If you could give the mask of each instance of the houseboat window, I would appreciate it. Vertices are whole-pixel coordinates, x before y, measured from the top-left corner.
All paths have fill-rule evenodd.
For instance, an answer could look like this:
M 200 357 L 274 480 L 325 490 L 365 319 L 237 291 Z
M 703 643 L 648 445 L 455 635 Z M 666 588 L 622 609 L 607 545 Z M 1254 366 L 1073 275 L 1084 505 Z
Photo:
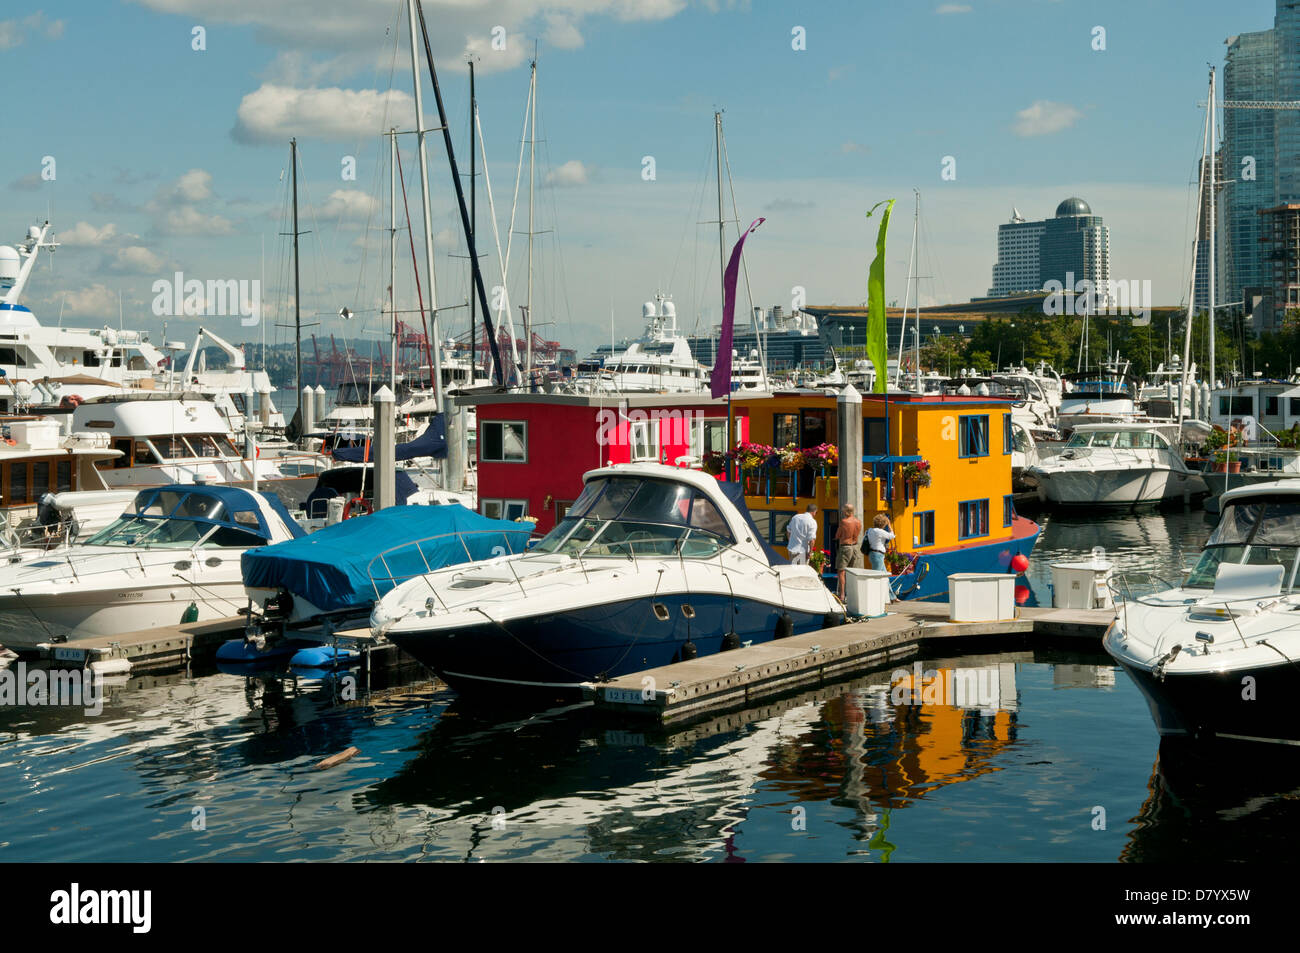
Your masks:
M 913 547 L 925 547 L 934 545 L 935 537 L 935 526 L 934 519 L 935 515 L 933 511 L 927 511 L 913 514 Z
M 1003 454 L 1010 454 L 1014 448 L 1014 440 L 1012 428 L 1012 421 L 1011 414 L 1003 414 Z
M 10 492 L 7 502 L 12 505 L 29 501 L 28 488 L 28 463 L 13 463 L 10 472 L 9 486 Z
M 697 459 L 710 452 L 723 452 L 726 448 L 726 421 L 721 419 L 714 420 L 706 419 L 698 422 L 691 428 L 689 454 Z
M 803 447 L 814 447 L 826 442 L 828 426 L 828 410 L 811 409 L 802 411 L 800 433 L 798 437 L 797 445 Z
M 987 535 L 988 531 L 989 501 L 985 499 L 959 503 L 959 538 L 963 539 Z
M 527 426 L 525 422 L 487 421 L 479 423 L 481 458 L 484 462 L 527 462 Z
M 784 546 L 788 545 L 788 524 L 795 514 L 792 512 L 773 512 L 772 517 L 773 521 L 771 542 L 776 545 Z
M 959 435 L 960 441 L 959 456 L 964 457 L 972 457 L 987 456 L 989 452 L 989 420 L 988 415 L 971 415 L 959 417 Z
M 502 514 L 503 502 L 500 500 L 493 500 L 485 499 L 480 501 L 480 509 L 483 516 L 493 519 L 502 519 Z
M 528 500 L 504 500 L 504 519 L 515 521 L 522 520 L 527 513 Z
M 32 490 L 34 496 L 38 501 L 50 488 L 50 466 L 49 461 L 33 462 Z
M 797 444 L 799 439 L 799 415 L 792 413 L 773 414 L 773 445 L 779 449 L 791 444 Z
M 629 430 L 633 462 L 647 461 L 652 462 L 659 462 L 659 448 L 658 420 L 632 421 Z
M 1013 525 L 1015 515 L 1014 504 L 1014 495 L 1004 495 L 1003 527 L 1009 527 Z
M 886 421 L 882 418 L 865 418 L 863 422 L 864 428 L 864 455 L 873 456 L 879 456 L 886 455 L 888 451 L 886 436 L 887 432 Z
M 1253 397 L 1246 395 L 1220 395 L 1219 400 L 1219 412 L 1221 416 L 1236 415 L 1253 415 Z
M 72 468 L 71 461 L 67 460 L 62 460 L 57 462 L 56 467 L 56 481 L 55 492 L 61 492 L 70 491 L 72 488 Z
M 751 516 L 757 530 L 759 538 L 770 542 L 771 538 L 771 520 L 772 514 L 768 511 L 751 511 Z
M 1279 412 L 1279 398 L 1275 395 L 1265 396 L 1265 415 L 1272 416 L 1276 416 Z

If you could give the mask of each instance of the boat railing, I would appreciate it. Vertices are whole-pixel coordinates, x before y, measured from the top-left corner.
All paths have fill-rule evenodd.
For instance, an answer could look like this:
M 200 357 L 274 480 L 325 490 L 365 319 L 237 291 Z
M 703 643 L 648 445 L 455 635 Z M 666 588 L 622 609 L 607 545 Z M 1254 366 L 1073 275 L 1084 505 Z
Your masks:
M 76 519 L 69 518 L 50 524 L 33 523 L 15 526 L 5 525 L 3 532 L 3 538 L 0 542 L 0 557 L 14 558 L 22 550 L 47 552 L 65 548 L 71 545 L 77 534 L 79 528 Z
M 429 580 L 429 575 L 442 568 L 455 568 L 447 565 L 434 566 L 441 560 L 430 560 L 427 548 L 454 539 L 461 544 L 468 564 L 482 563 L 472 555 L 466 540 L 471 537 L 501 537 L 501 546 L 495 546 L 489 559 L 519 554 L 526 551 L 526 547 L 517 550 L 509 532 L 498 530 L 459 530 L 434 535 L 404 542 L 384 550 L 371 559 L 367 566 L 367 573 L 377 600 L 400 584 L 416 578 L 423 578 L 430 591 L 441 601 L 441 596 Z M 403 573 L 394 572 L 390 562 L 396 560 L 396 556 L 403 551 L 413 549 L 424 567 L 422 571 Z M 377 564 L 382 567 L 382 573 L 376 573 Z M 381 593 L 380 587 L 381 583 L 386 585 Z
M 1206 609 L 1222 607 L 1225 616 L 1232 622 L 1244 648 L 1249 643 L 1237 622 L 1237 614 L 1233 610 L 1234 606 L 1252 605 L 1257 607 L 1264 603 L 1283 599 L 1286 594 L 1281 592 L 1270 594 L 1253 593 L 1236 597 L 1216 597 L 1211 593 L 1205 597 L 1167 596 L 1171 591 L 1181 591 L 1182 587 L 1169 582 L 1157 574 L 1145 571 L 1132 571 L 1111 576 L 1107 583 L 1116 607 L 1117 616 L 1122 615 L 1124 630 L 1129 631 L 1127 610 L 1130 603 L 1156 608 L 1199 607 Z M 1166 629 L 1155 642 L 1152 651 L 1159 652 L 1170 632 Z M 1148 580 L 1143 588 L 1130 582 L 1130 578 Z

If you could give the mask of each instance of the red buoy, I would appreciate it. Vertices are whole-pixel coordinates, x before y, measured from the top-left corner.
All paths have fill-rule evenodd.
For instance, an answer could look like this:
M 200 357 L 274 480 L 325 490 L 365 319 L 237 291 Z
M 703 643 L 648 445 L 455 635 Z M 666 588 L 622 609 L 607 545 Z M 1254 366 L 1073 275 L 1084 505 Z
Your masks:
M 1023 554 L 1017 554 L 1012 557 L 1010 564 L 1011 568 L 1017 573 L 1023 573 L 1029 566 L 1029 559 Z

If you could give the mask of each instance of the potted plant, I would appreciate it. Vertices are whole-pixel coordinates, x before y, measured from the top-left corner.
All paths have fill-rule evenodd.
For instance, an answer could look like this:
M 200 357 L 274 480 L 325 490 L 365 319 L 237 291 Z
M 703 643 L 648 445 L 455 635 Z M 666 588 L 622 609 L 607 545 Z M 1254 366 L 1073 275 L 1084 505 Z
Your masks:
M 808 565 L 821 575 L 829 559 L 829 552 L 825 550 L 814 550 L 810 552 L 808 559 Z
M 893 575 L 898 575 L 904 572 L 907 568 L 909 564 L 909 560 L 907 556 L 895 550 L 885 553 L 885 564 L 888 571 Z
M 701 465 L 703 470 L 711 475 L 717 476 L 722 474 L 731 458 L 731 454 L 723 451 L 709 451 L 704 454 L 701 461 Z
M 1235 474 L 1240 472 L 1241 466 L 1241 461 L 1239 456 L 1229 460 L 1229 456 L 1228 451 L 1223 450 L 1215 452 L 1213 460 L 1214 461 L 1213 472 L 1220 473 L 1226 472 Z
M 926 487 L 930 486 L 932 478 L 929 461 L 921 460 L 905 464 L 903 468 L 903 476 L 906 481 L 918 487 Z

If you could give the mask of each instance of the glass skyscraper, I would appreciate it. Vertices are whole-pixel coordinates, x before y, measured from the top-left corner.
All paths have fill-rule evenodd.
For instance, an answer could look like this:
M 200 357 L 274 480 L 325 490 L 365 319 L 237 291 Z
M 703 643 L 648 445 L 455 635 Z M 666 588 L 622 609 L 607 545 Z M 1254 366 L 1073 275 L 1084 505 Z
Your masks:
M 1264 109 L 1228 108 L 1224 110 L 1223 175 L 1225 184 L 1220 206 L 1227 212 L 1227 220 L 1219 225 L 1219 234 L 1229 242 L 1231 271 L 1221 277 L 1223 292 L 1215 293 L 1218 300 L 1238 300 L 1245 289 L 1263 289 L 1269 285 L 1270 274 L 1260 248 L 1261 226 L 1259 211 L 1278 204 L 1279 115 L 1300 119 L 1296 114 Z M 1241 34 L 1227 39 L 1223 95 L 1225 100 L 1262 101 L 1281 99 L 1278 82 L 1280 29 Z M 1290 46 L 1295 47 L 1298 39 L 1295 1 L 1278 0 L 1279 25 L 1283 7 L 1288 8 L 1287 28 L 1292 31 Z M 1293 156 L 1290 170 L 1284 177 L 1291 183 L 1300 167 Z

